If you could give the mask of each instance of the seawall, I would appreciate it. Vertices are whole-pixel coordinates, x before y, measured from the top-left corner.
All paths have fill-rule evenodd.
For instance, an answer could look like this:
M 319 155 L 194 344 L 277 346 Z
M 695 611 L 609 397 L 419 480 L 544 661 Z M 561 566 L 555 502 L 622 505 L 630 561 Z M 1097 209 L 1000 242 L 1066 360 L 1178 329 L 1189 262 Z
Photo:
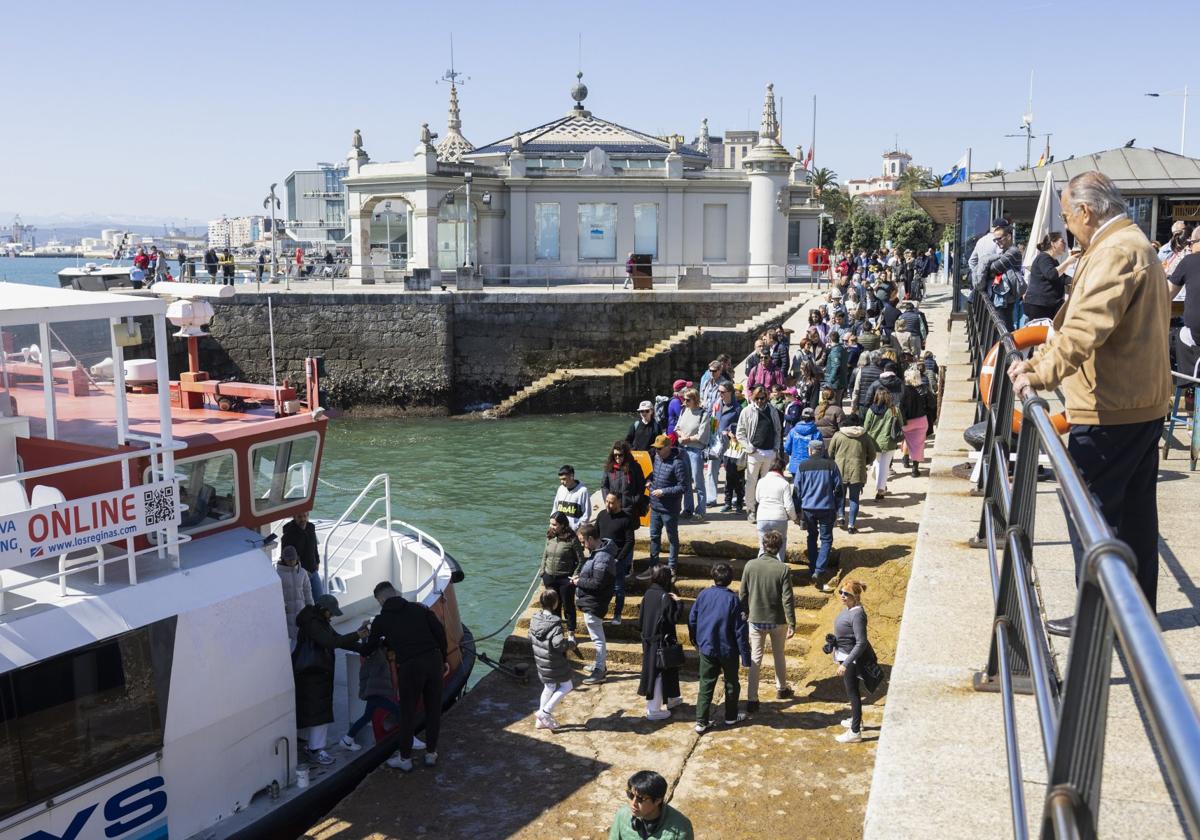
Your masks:
M 794 291 L 625 292 L 337 293 L 272 293 L 278 377 L 302 383 L 302 365 L 305 355 L 325 356 L 327 373 L 323 386 L 332 405 L 344 408 L 363 407 L 386 410 L 457 410 L 476 401 L 497 402 L 540 376 L 561 367 L 589 367 L 615 364 L 692 323 L 732 326 L 787 299 Z M 210 337 L 201 341 L 201 363 L 214 376 L 270 382 L 270 349 L 266 295 L 242 294 L 216 302 Z

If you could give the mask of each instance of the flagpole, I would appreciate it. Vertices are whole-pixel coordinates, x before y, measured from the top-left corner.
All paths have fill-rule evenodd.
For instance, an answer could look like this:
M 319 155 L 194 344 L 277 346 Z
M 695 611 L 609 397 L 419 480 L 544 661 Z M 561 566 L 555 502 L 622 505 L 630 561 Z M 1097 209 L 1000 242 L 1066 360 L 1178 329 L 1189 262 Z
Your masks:
M 815 142 L 816 130 L 817 108 L 817 98 L 815 94 L 813 96 L 813 109 L 812 132 L 809 155 L 811 159 L 809 171 L 815 171 Z
M 967 183 L 970 184 L 971 170 L 972 152 L 972 148 L 968 146 L 967 163 Z

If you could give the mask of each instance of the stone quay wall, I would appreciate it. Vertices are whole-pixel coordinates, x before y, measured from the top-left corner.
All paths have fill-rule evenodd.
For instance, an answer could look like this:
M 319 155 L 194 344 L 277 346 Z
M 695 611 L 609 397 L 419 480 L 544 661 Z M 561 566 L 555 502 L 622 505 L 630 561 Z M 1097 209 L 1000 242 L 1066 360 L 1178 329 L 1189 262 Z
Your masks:
M 472 403 L 500 401 L 541 376 L 561 367 L 603 367 L 617 364 L 689 325 L 733 326 L 789 298 L 795 290 L 741 290 L 726 291 L 618 292 L 270 292 L 276 347 L 276 375 L 303 389 L 303 358 L 324 355 L 327 371 L 321 385 L 330 406 L 380 412 L 455 412 Z M 267 294 L 240 293 L 229 299 L 213 300 L 215 316 L 200 344 L 201 366 L 214 378 L 268 383 L 272 380 Z M 99 329 L 85 336 L 64 324 L 61 337 L 90 365 L 108 353 L 107 331 Z M 186 341 L 171 337 L 170 364 L 173 378 L 186 368 Z M 144 345 L 126 350 L 126 358 L 148 357 L 153 332 L 149 319 L 141 319 Z M 678 360 L 680 369 L 699 371 L 712 356 L 702 358 L 707 349 L 694 357 Z

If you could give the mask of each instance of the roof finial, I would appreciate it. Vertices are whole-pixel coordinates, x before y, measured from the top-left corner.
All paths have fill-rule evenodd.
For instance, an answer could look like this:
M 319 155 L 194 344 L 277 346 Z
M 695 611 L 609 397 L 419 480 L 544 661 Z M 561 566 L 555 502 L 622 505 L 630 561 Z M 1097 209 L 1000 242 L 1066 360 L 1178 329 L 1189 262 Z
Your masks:
M 438 82 L 450 82 L 447 128 L 445 136 L 437 146 L 437 158 L 441 161 L 460 162 L 463 155 L 473 150 L 472 144 L 461 135 L 462 124 L 457 94 L 457 84 L 466 82 L 470 78 L 455 69 L 454 60 L 453 35 L 451 33 L 450 52 L 450 67 Z
M 760 129 L 760 137 L 765 140 L 779 140 L 779 127 L 777 119 L 773 89 L 773 83 L 769 83 L 767 86 Z
M 457 91 L 455 83 L 452 80 L 450 89 L 449 100 L 448 119 L 447 126 L 450 131 L 456 131 L 461 129 L 461 120 L 457 95 Z
M 696 150 L 706 155 L 710 153 L 709 132 L 708 122 L 707 118 L 703 118 L 701 123 L 700 132 L 696 146 Z

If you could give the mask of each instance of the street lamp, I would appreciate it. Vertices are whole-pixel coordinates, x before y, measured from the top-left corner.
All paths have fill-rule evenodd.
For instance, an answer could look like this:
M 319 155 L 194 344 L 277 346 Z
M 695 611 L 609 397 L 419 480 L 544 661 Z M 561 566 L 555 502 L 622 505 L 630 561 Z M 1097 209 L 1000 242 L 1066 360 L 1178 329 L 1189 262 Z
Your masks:
M 1186 84 L 1182 91 L 1154 92 L 1144 94 L 1149 97 L 1158 98 L 1162 96 L 1181 96 L 1183 100 L 1183 106 L 1181 132 L 1180 155 L 1184 154 L 1186 135 L 1187 107 L 1189 95 L 1188 87 Z
M 385 216 L 385 222 L 387 245 L 387 264 L 390 269 L 392 266 L 392 241 L 390 235 L 390 219 L 392 202 L 389 200 L 384 202 Z
M 275 211 L 281 207 L 280 199 L 276 195 L 277 183 L 271 183 L 269 194 L 264 200 L 263 204 L 264 208 L 269 210 L 271 222 L 272 263 L 271 274 L 271 281 L 274 282 L 278 276 L 278 259 L 277 254 L 278 232 Z

